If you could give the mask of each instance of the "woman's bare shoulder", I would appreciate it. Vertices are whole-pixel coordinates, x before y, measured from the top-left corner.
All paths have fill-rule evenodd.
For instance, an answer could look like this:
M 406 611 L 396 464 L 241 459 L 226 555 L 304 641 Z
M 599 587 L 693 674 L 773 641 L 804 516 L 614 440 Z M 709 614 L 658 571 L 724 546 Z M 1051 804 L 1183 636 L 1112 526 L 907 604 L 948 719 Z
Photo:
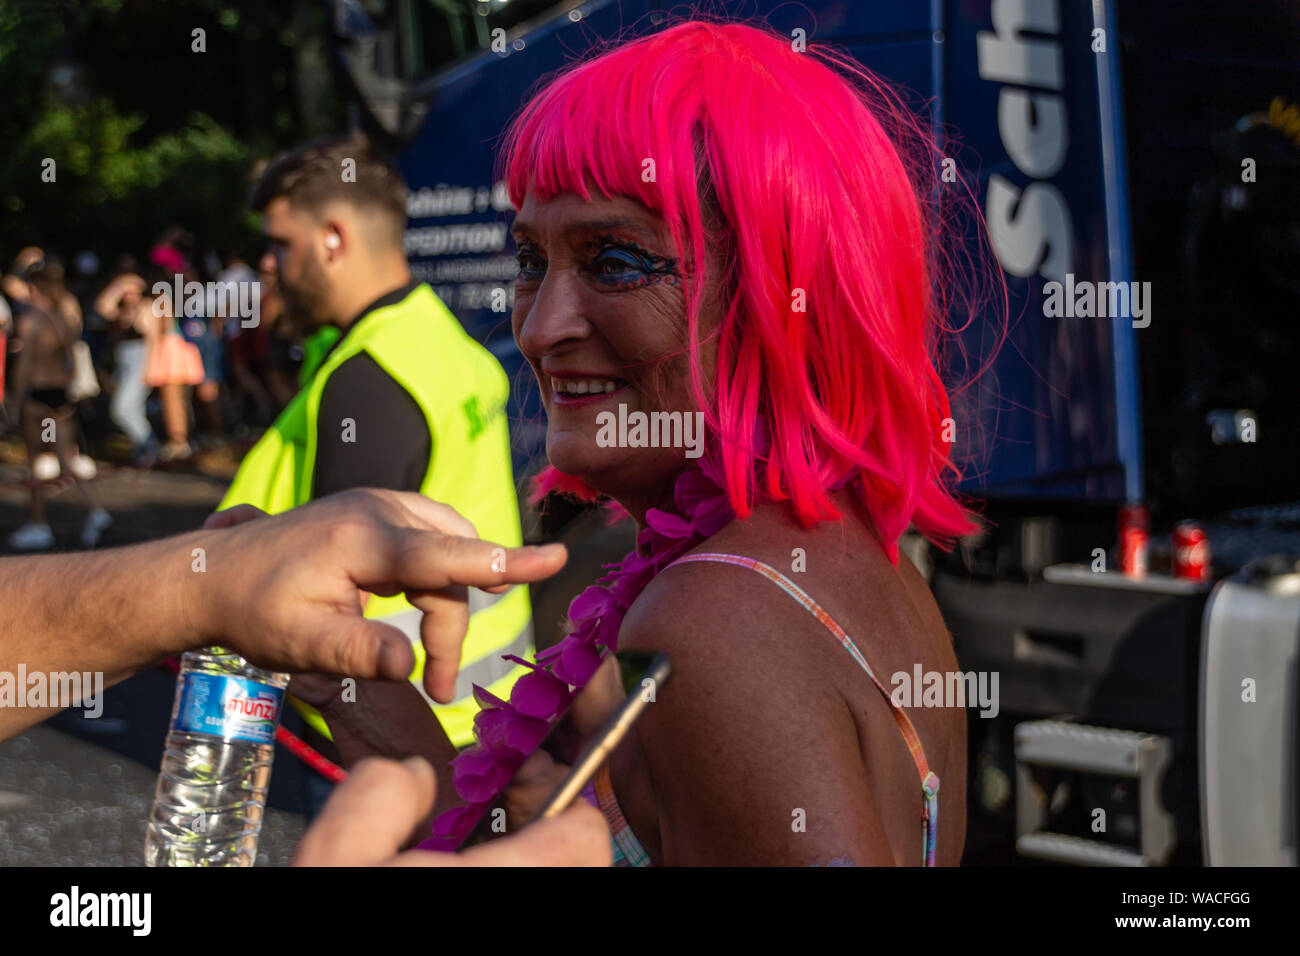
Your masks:
M 760 561 L 802 590 L 849 633 L 865 641 L 864 652 L 873 644 L 872 633 L 886 627 L 892 644 L 913 655 L 934 643 L 933 633 L 948 636 L 923 580 L 901 554 L 896 568 L 868 527 L 853 515 L 806 529 L 795 522 L 781 505 L 764 504 L 745 521 L 735 521 L 693 551 L 736 555 Z M 729 563 L 695 562 L 670 567 L 655 578 L 629 610 L 621 637 L 649 650 L 652 641 L 665 650 L 682 640 L 691 648 L 705 638 L 715 654 L 751 658 L 760 651 L 763 664 L 825 673 L 840 671 L 839 644 L 818 639 L 824 624 L 769 576 Z
M 705 648 L 715 662 L 725 658 L 746 669 L 756 660 L 764 667 L 798 667 L 808 659 L 798 649 L 808 646 L 790 638 L 819 628 L 817 620 L 768 577 L 743 566 L 721 562 L 690 562 L 668 568 L 655 577 L 629 609 L 621 629 L 620 646 L 656 649 L 699 655 Z M 797 525 L 785 518 L 784 509 L 762 505 L 748 520 L 734 522 L 692 550 L 692 555 L 703 552 L 729 554 L 760 561 L 780 573 L 797 579 L 806 562 L 809 540 Z

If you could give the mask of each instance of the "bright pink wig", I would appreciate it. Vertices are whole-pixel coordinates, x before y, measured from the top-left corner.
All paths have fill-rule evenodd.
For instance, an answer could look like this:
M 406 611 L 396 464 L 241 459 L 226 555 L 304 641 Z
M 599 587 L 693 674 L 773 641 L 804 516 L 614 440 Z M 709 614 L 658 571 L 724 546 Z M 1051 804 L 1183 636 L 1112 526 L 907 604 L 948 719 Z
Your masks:
M 890 89 L 849 57 L 826 51 L 796 52 L 789 37 L 744 24 L 692 20 L 609 50 L 560 74 L 528 103 L 506 133 L 501 162 L 516 208 L 529 190 L 544 201 L 566 191 L 591 199 L 588 178 L 602 195 L 631 197 L 662 216 L 685 265 L 692 387 L 712 433 L 711 446 L 734 510 L 743 519 L 759 498 L 787 502 L 804 526 L 842 517 L 829 495 L 845 478 L 859 495 L 891 560 L 897 563 L 897 540 L 910 523 L 942 548 L 975 526 L 945 481 L 958 476 L 944 432 L 951 431 L 949 397 L 937 369 L 945 313 L 953 305 L 935 198 L 941 187 L 936 149 L 923 124 Z M 716 335 L 716 369 L 700 369 L 698 310 L 707 276 L 699 264 L 721 251 L 728 308 Z M 539 484 L 543 491 L 589 492 L 578 479 L 551 471 Z M 766 426 L 766 453 L 754 443 L 760 421 Z

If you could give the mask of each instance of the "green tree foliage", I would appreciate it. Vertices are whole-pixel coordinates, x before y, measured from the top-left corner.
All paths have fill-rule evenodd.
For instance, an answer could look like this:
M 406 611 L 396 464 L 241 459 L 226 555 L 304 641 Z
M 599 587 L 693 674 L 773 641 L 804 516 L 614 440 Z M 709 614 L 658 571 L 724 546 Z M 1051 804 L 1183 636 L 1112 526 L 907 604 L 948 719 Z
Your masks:
M 321 49 L 327 28 L 325 4 L 300 0 L 281 3 L 183 0 L 0 0 L 0 142 L 0 267 L 23 245 L 37 244 L 70 254 L 82 249 L 95 250 L 106 263 L 122 251 L 143 252 L 170 223 L 185 226 L 206 244 L 222 249 L 249 233 L 252 220 L 244 208 L 254 162 L 325 129 L 340 127 L 343 107 L 332 77 L 319 75 L 327 66 L 317 54 L 310 62 L 314 75 L 305 75 L 301 48 Z M 55 182 L 41 181 L 46 159 L 55 160 Z M 203 30 L 203 52 L 195 51 L 194 30 Z M 316 104 L 300 94 L 302 89 L 315 90 Z M 329 101 L 318 102 L 323 88 Z
M 194 112 L 183 128 L 144 141 L 137 135 L 144 122 L 138 114 L 122 115 L 103 97 L 76 107 L 53 103 L 39 117 L 27 135 L 14 145 L 4 166 L 2 185 L 7 237 L 68 250 L 95 248 L 108 255 L 123 244 L 140 249 L 170 223 L 177 222 L 201 231 L 205 240 L 221 248 L 237 237 L 246 220 L 240 210 L 246 194 L 250 158 L 248 149 L 206 114 Z M 54 159 L 55 182 L 41 181 L 45 159 Z

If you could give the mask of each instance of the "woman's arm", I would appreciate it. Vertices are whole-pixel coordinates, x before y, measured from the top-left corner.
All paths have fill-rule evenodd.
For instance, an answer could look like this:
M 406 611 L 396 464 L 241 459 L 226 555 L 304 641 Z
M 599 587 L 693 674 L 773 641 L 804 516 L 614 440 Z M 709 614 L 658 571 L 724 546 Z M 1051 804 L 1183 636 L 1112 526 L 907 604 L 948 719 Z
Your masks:
M 118 323 L 121 301 L 126 289 L 121 276 L 111 281 L 96 297 L 93 304 L 93 308 L 95 312 L 110 322 Z
M 22 408 L 31 378 L 31 350 L 28 346 L 35 333 L 33 326 L 35 322 L 31 311 L 25 311 L 16 316 L 14 327 L 14 341 L 9 343 L 8 347 L 14 354 L 11 370 L 11 378 L 7 386 L 18 416 L 22 416 Z
M 854 717 L 840 694 L 815 676 L 806 659 L 809 643 L 828 639 L 804 610 L 756 575 L 750 581 L 734 568 L 695 566 L 663 573 L 634 605 L 620 632 L 620 647 L 666 651 L 674 660 L 673 676 L 638 723 L 635 734 L 651 776 L 656 803 L 663 863 L 670 865 L 889 865 L 895 862 L 864 767 Z
M 145 298 L 137 305 L 133 319 L 134 326 L 148 344 L 152 344 L 161 339 L 166 330 L 169 317 L 153 310 L 154 299 Z
M 83 330 L 83 319 L 81 307 L 76 297 L 66 290 L 60 297 L 56 305 L 57 310 L 64 320 L 69 330 L 71 339 L 74 341 L 80 338 Z
M 122 315 L 122 299 L 132 286 L 139 292 L 143 294 L 145 286 L 144 280 L 132 273 L 124 273 L 114 278 L 96 297 L 93 306 L 95 312 L 115 325 L 125 325 L 133 323 L 135 315 Z

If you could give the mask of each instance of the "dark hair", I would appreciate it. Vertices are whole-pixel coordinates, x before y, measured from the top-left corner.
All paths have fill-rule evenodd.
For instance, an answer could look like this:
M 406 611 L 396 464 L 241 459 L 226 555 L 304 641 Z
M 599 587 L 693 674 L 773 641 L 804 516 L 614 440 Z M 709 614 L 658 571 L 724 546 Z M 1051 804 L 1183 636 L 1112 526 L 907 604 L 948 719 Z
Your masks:
M 382 153 L 359 133 L 313 141 L 277 158 L 263 171 L 253 188 L 249 204 L 254 211 L 263 211 L 275 198 L 284 197 L 296 208 L 315 211 L 328 202 L 342 199 L 360 209 L 379 212 L 391 222 L 395 239 L 400 243 L 406 220 L 406 184 L 400 170 L 391 158 Z
M 59 262 L 47 258 L 39 263 L 35 263 L 25 271 L 25 278 L 34 285 L 43 293 L 48 296 L 56 295 L 64 290 L 65 282 L 65 270 Z
M 145 281 L 145 289 L 141 296 L 146 298 L 154 296 L 152 290 L 157 283 L 162 282 L 171 287 L 174 281 L 174 273 L 159 265 L 149 262 L 138 269 L 137 274 Z

